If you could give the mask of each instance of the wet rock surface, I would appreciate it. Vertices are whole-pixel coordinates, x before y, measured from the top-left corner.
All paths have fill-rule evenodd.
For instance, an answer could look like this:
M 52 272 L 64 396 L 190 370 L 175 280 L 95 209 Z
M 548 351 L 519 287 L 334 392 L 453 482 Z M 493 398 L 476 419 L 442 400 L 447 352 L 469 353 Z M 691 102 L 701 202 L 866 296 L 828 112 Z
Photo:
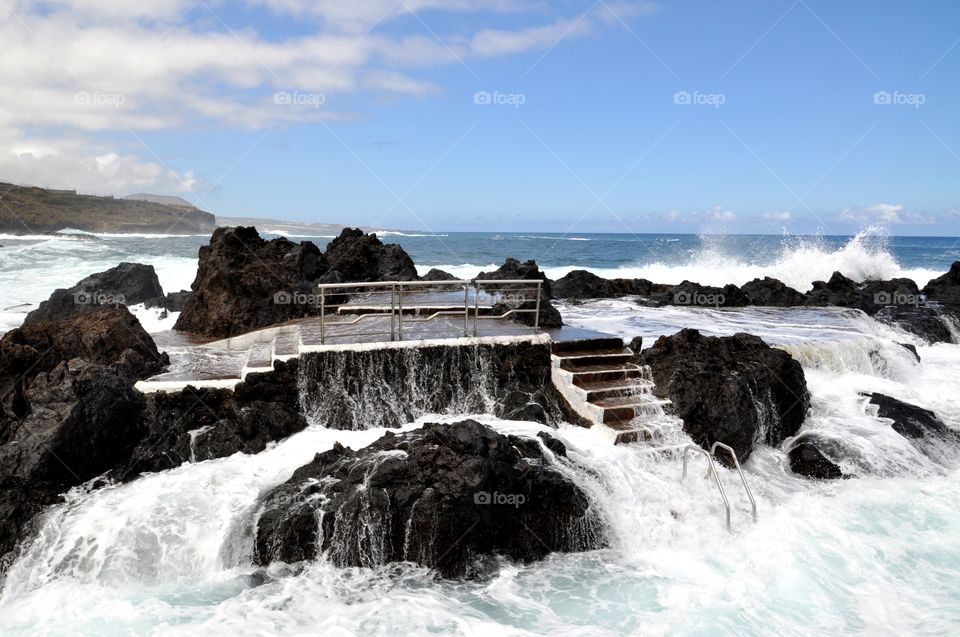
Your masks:
M 749 305 L 780 307 L 788 307 L 805 305 L 805 295 L 776 279 L 767 276 L 762 279 L 755 279 L 745 284 L 740 288 L 747 300 Z
M 880 393 L 863 394 L 875 406 L 879 417 L 892 420 L 892 427 L 897 433 L 911 440 L 949 442 L 960 442 L 960 436 L 946 425 L 933 411 L 907 403 Z
M 358 229 L 345 228 L 338 237 L 329 244 L 325 253 L 325 258 L 330 270 L 340 273 L 343 281 L 352 282 L 387 281 L 401 280 L 405 281 L 418 279 L 417 271 L 414 262 L 398 244 L 383 244 L 375 234 L 366 234 Z
M 485 562 L 498 555 L 523 564 L 541 559 L 550 553 L 590 550 L 606 545 L 602 527 L 584 492 L 559 469 L 567 454 L 561 442 L 544 433 L 538 440 L 504 435 L 472 420 L 449 424 L 430 424 L 405 434 L 387 434 L 373 444 L 357 451 L 337 445 L 296 471 L 291 479 L 264 496 L 256 529 L 255 562 L 264 565 L 277 561 L 290 563 L 313 559 L 323 552 L 338 566 L 374 567 L 392 562 L 408 561 L 431 568 L 445 578 L 461 578 L 483 574 Z
M 314 280 L 327 271 L 323 255 L 317 246 L 310 242 L 294 243 L 284 238 L 264 241 L 253 227 L 219 228 L 214 232 L 209 245 L 200 247 L 198 272 L 174 329 L 217 337 L 229 337 L 291 319 L 318 314 L 319 310 L 316 303 L 309 302 Z
M 168 356 L 158 351 L 155 344 L 136 318 L 124 306 L 95 307 L 82 314 L 73 315 L 61 320 L 32 323 L 8 332 L 0 340 L 0 395 L 4 414 L 11 417 L 21 417 L 29 412 L 29 402 L 24 395 L 31 381 L 38 373 L 51 371 L 61 363 L 77 358 L 109 367 L 119 374 L 135 379 L 141 379 L 160 372 L 169 362 Z
M 741 462 L 745 461 L 759 442 L 777 446 L 786 438 L 796 434 L 803 422 L 810 403 L 810 396 L 801 365 L 784 351 L 770 347 L 758 337 L 743 333 L 728 337 L 707 337 L 692 329 L 685 329 L 674 335 L 660 338 L 639 357 L 640 362 L 651 367 L 655 384 L 654 392 L 657 396 L 670 399 L 677 414 L 684 422 L 684 429 L 696 443 L 707 449 L 715 442 L 722 442 L 734 448 Z
M 36 324 L 66 318 L 80 314 L 100 306 L 129 305 L 155 301 L 164 298 L 164 293 L 153 266 L 124 262 L 111 269 L 88 276 L 70 288 L 55 290 L 47 301 L 42 302 L 37 309 L 29 313 L 25 319 L 23 325 Z
M 232 390 L 225 389 L 188 387 L 182 391 L 170 393 L 162 392 L 147 395 L 143 417 L 144 434 L 115 477 L 119 479 L 128 479 L 145 472 L 154 472 L 173 468 L 187 462 L 197 462 L 232 455 L 236 453 L 259 453 L 271 442 L 283 439 L 304 429 L 308 425 L 300 409 L 297 379 L 298 361 L 294 359 L 286 362 L 276 362 L 272 372 L 250 374 Z
M 837 449 L 827 441 L 815 435 L 806 434 L 798 437 L 788 452 L 788 457 L 791 469 L 795 473 L 817 479 L 837 479 L 845 477 L 839 465 L 832 461 L 824 451 L 836 453 Z

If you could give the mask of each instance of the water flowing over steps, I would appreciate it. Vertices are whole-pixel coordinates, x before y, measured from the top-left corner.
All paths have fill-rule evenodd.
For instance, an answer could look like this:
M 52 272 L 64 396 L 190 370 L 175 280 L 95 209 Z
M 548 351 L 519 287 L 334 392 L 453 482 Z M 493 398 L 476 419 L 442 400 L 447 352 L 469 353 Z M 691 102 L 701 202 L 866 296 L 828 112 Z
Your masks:
M 662 407 L 669 402 L 657 398 L 652 394 L 653 383 L 647 371 L 634 362 L 634 352 L 625 346 L 621 338 L 600 336 L 591 338 L 554 342 L 552 346 L 554 363 L 553 380 L 579 414 L 596 425 L 604 425 L 616 432 L 615 444 L 621 444 L 651 440 L 653 436 L 651 430 L 643 425 L 644 418 L 663 414 Z

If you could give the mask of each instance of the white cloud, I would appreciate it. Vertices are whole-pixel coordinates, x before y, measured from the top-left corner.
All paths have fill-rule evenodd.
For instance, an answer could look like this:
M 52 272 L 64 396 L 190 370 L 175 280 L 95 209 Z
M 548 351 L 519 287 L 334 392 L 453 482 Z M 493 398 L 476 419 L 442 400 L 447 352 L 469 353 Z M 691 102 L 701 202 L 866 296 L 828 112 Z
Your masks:
M 788 211 L 780 211 L 776 212 L 771 212 L 765 213 L 761 216 L 764 220 L 773 221 L 787 221 L 791 220 L 792 214 Z
M 75 189 L 81 193 L 123 195 L 140 190 L 148 189 L 166 192 L 189 193 L 204 189 L 205 183 L 191 171 L 178 172 L 156 161 L 145 161 L 130 153 L 121 154 L 81 136 L 69 135 L 61 138 L 27 137 L 15 129 L 0 129 L 0 174 L 2 180 L 23 184 L 40 184 L 52 188 Z
M 723 222 L 731 222 L 736 219 L 736 215 L 733 211 L 726 209 L 721 206 L 714 206 L 707 212 L 712 219 Z
M 895 224 L 903 223 L 904 206 L 897 204 L 876 203 L 878 204 L 864 205 L 848 208 L 842 211 L 840 215 L 843 220 L 861 223 L 872 223 Z
M 357 93 L 420 98 L 443 90 L 433 82 L 418 76 L 420 69 L 548 49 L 557 42 L 595 32 L 604 22 L 599 6 L 582 16 L 571 6 L 572 16 L 555 16 L 556 10 L 538 0 L 367 0 L 246 0 L 246 5 L 269 10 L 284 19 L 297 21 L 296 35 L 261 34 L 253 23 L 224 25 L 218 16 L 227 0 L 51 0 L 0 0 L 0 59 L 4 88 L 0 95 L 0 131 L 15 131 L 19 146 L 0 149 L 0 178 L 12 179 L 27 166 L 40 159 L 31 176 L 38 183 L 94 188 L 100 176 L 100 191 L 128 182 L 137 184 L 152 175 L 167 189 L 182 183 L 183 175 L 170 175 L 153 163 L 96 143 L 97 133 L 160 130 L 212 125 L 245 128 L 353 118 L 353 98 Z M 466 14 L 474 12 L 494 15 L 523 13 L 522 26 L 511 29 L 492 28 L 490 20 L 476 21 L 486 26 L 436 36 L 420 22 L 439 12 Z M 87 137 L 58 145 L 57 152 L 38 155 L 23 149 L 56 146 L 51 136 L 65 131 Z M 311 100 L 276 103 L 277 92 L 314 96 Z M 242 8 L 229 14 L 234 22 L 245 19 Z M 631 15 L 631 8 L 619 6 L 617 15 Z M 642 12 L 650 3 L 638 2 L 630 5 Z M 404 28 L 379 29 L 388 21 Z M 54 167 L 65 172 L 57 178 Z

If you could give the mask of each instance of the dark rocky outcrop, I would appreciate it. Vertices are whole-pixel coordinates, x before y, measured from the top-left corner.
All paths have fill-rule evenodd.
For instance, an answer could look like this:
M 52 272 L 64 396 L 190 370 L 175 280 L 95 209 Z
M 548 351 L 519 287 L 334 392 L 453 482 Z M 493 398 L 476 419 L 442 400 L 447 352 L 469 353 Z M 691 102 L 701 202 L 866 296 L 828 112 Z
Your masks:
M 788 457 L 791 469 L 795 473 L 817 479 L 838 479 L 844 477 L 841 467 L 828 458 L 823 449 L 830 449 L 831 445 L 820 437 L 805 433 L 797 438 L 788 452 Z
M 814 306 L 835 306 L 859 308 L 863 305 L 858 283 L 838 272 L 834 272 L 829 281 L 815 281 L 811 290 L 807 294 L 806 304 Z
M 313 282 L 327 270 L 322 253 L 312 242 L 294 243 L 284 238 L 264 241 L 253 227 L 219 228 L 214 232 L 209 245 L 200 248 L 198 273 L 192 285 L 192 293 L 186 301 L 174 328 L 214 337 L 233 336 L 287 320 L 318 314 L 319 310 L 313 298 Z
M 390 433 L 359 452 L 337 445 L 295 472 L 292 478 L 263 497 L 256 530 L 255 561 L 263 565 L 276 561 L 291 563 L 315 558 L 322 551 L 338 566 L 374 567 L 401 560 L 423 565 L 448 578 L 474 577 L 484 572 L 483 562 L 497 555 L 526 564 L 552 553 L 595 549 L 606 545 L 602 527 L 584 492 L 557 468 L 567 454 L 561 442 L 545 435 L 538 440 L 503 435 L 473 420 L 450 424 L 429 424 L 415 431 L 397 435 Z
M 921 440 L 947 442 L 960 442 L 960 437 L 931 411 L 896 399 L 879 393 L 864 394 L 877 408 L 879 417 L 893 420 L 892 426 L 895 431 L 901 435 L 912 440 Z
M 337 238 L 333 239 L 327 247 L 325 257 L 330 270 L 340 273 L 344 281 L 353 282 L 408 280 L 417 280 L 418 276 L 414 262 L 400 245 L 394 244 L 383 244 L 375 234 L 366 234 L 360 229 L 345 228 Z
M 307 353 L 300 357 L 304 409 L 312 421 L 331 428 L 353 430 L 397 425 L 431 413 L 469 414 L 490 413 L 502 418 L 553 424 L 563 421 L 579 422 L 551 381 L 551 346 L 547 343 L 518 342 L 498 345 L 446 345 L 423 347 L 391 347 L 345 351 Z
M 173 468 L 187 461 L 197 462 L 232 455 L 237 452 L 256 453 L 263 451 L 268 443 L 283 439 L 304 429 L 307 423 L 300 410 L 297 383 L 298 360 L 294 359 L 287 362 L 276 362 L 272 372 L 250 374 L 232 390 L 225 389 L 188 387 L 182 391 L 170 393 L 160 392 L 147 396 L 143 419 L 145 433 L 116 477 L 124 479 L 146 472 L 154 472 Z
M 953 343 L 953 337 L 944 319 L 942 308 L 929 305 L 890 305 L 879 309 L 875 317 L 878 321 L 892 325 L 918 336 L 931 343 Z
M 6 485 L 0 503 L 0 562 L 28 532 L 32 518 L 45 506 L 59 500 L 59 494 L 96 477 L 113 467 L 118 458 L 127 456 L 144 431 L 140 417 L 145 406 L 142 395 L 134 390 L 130 378 L 111 368 L 74 359 L 69 362 L 61 362 L 53 370 L 37 373 L 23 389 L 21 398 L 28 411 L 20 417 L 0 417 L 0 481 Z
M 535 261 L 531 260 L 522 263 L 514 258 L 508 258 L 503 265 L 493 272 L 482 272 L 476 276 L 476 280 L 542 280 L 540 300 L 539 327 L 544 328 L 562 327 L 563 323 L 560 313 L 550 302 L 552 294 L 551 283 L 545 274 L 541 272 Z M 494 314 L 501 314 L 511 309 L 522 309 L 526 310 L 535 309 L 536 301 L 531 299 L 536 295 L 529 292 L 522 292 L 523 300 L 494 304 Z M 515 320 L 526 325 L 534 325 L 534 313 L 525 312 L 513 315 Z M 498 287 L 498 291 L 509 293 L 508 288 Z
M 152 299 L 146 302 L 145 306 L 149 308 L 161 308 L 171 312 L 181 312 L 191 294 L 190 290 L 182 290 L 178 292 L 171 292 L 162 297 Z
M 949 308 L 956 313 L 960 308 L 960 261 L 955 261 L 951 266 L 948 272 L 941 276 L 932 280 L 923 288 L 923 292 L 929 299 L 937 302 Z
M 450 273 L 436 268 L 432 268 L 420 279 L 424 281 L 452 281 L 457 280 L 457 277 Z
M 672 401 L 677 414 L 684 421 L 684 429 L 697 443 L 706 448 L 718 441 L 733 447 L 741 461 L 747 460 L 757 442 L 776 445 L 797 432 L 804 420 L 809 405 L 810 397 L 801 365 L 784 351 L 770 347 L 756 336 L 741 333 L 730 337 L 707 337 L 692 329 L 685 329 L 674 335 L 660 338 L 640 356 L 640 361 L 651 367 L 655 383 L 654 394 Z
M 740 289 L 750 305 L 780 307 L 788 307 L 804 305 L 806 298 L 802 293 L 771 277 L 765 277 L 761 279 L 755 279 L 743 285 Z
M 70 317 L 102 305 L 132 305 L 155 300 L 165 296 L 153 266 L 124 262 L 111 269 L 88 276 L 70 288 L 57 290 L 35 310 L 29 313 L 24 321 L 24 325 L 35 324 Z
M 553 298 L 569 299 L 573 300 L 582 299 L 609 298 L 617 295 L 617 290 L 612 281 L 598 276 L 586 270 L 574 270 L 551 284 Z
M 85 313 L 59 320 L 29 324 L 6 333 L 0 340 L 0 394 L 3 413 L 11 417 L 23 417 L 29 412 L 29 403 L 25 396 L 31 380 L 38 373 L 51 371 L 59 364 L 75 358 L 110 367 L 119 374 L 135 379 L 141 379 L 160 372 L 169 362 L 168 357 L 158 351 L 155 344 L 136 318 L 124 306 L 95 307 Z
M 652 295 L 660 304 L 699 307 L 742 307 L 748 304 L 748 299 L 737 286 L 730 284 L 723 287 L 703 286 L 694 282 L 684 281 L 667 292 L 662 292 Z

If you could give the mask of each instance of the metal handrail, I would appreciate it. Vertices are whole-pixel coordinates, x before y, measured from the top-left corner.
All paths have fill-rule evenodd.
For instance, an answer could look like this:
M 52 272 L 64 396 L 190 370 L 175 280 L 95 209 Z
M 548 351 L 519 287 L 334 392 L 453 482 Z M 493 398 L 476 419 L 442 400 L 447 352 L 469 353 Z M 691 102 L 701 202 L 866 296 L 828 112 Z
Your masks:
M 447 281 L 395 281 L 336 283 L 319 284 L 314 287 L 320 292 L 320 330 L 321 344 L 325 343 L 327 338 L 326 323 L 328 291 L 339 290 L 374 289 L 378 288 L 390 293 L 389 311 L 364 313 L 349 321 L 341 321 L 330 324 L 341 325 L 353 325 L 369 318 L 390 316 L 390 340 L 403 340 L 404 322 L 413 323 L 429 322 L 440 316 L 458 316 L 462 314 L 464 318 L 464 337 L 469 336 L 470 300 L 470 288 L 474 290 L 474 307 L 473 336 L 478 335 L 478 319 L 503 319 L 515 314 L 534 313 L 534 329 L 539 329 L 539 320 L 543 280 L 513 279 L 501 280 L 489 279 L 456 280 Z M 462 310 L 439 310 L 426 317 L 404 318 L 404 296 L 406 288 L 440 288 L 444 287 L 464 289 L 464 302 Z M 487 291 L 491 288 L 518 285 L 528 286 L 523 288 L 509 288 L 503 291 L 518 293 L 535 292 L 534 308 L 513 308 L 500 315 L 480 317 L 479 297 L 482 291 Z M 409 309 L 418 309 L 429 305 L 414 305 Z M 331 337 L 351 336 L 356 334 L 338 334 Z
M 730 455 L 739 474 L 740 478 L 752 507 L 752 518 L 755 525 L 758 521 L 758 514 L 756 502 L 749 487 L 736 454 L 733 448 L 721 442 L 715 442 L 711 447 L 710 452 L 711 456 L 716 456 L 716 450 L 718 447 L 727 451 Z
M 728 532 L 732 532 L 731 517 L 731 507 L 715 465 L 713 454 L 696 445 L 690 445 L 684 446 L 683 463 L 683 468 L 681 481 L 685 480 L 687 475 L 688 453 L 692 451 L 701 453 L 707 457 L 709 467 L 708 470 L 708 475 L 712 473 L 724 503 L 726 514 L 726 523 Z

